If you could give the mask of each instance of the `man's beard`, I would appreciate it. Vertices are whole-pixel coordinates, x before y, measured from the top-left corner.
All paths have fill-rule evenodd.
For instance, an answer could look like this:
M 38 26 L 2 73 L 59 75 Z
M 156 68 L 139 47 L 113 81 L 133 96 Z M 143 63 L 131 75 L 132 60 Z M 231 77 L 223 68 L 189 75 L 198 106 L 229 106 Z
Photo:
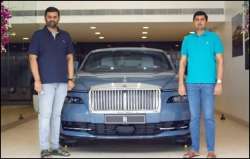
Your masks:
M 47 21 L 46 23 L 47 27 L 56 28 L 57 26 L 57 22 L 53 21 Z

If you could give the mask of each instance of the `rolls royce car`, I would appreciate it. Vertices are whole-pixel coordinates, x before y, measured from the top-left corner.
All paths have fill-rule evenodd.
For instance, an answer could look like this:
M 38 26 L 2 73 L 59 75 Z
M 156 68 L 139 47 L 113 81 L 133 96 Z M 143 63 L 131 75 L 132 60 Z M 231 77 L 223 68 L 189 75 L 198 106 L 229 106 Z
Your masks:
M 134 47 L 111 48 L 97 49 L 89 52 L 81 63 L 76 72 L 75 79 L 75 86 L 73 90 L 69 91 L 65 100 L 61 116 L 60 144 L 71 144 L 90 139 L 106 139 L 110 140 L 123 139 L 149 139 L 172 138 L 178 142 L 185 143 L 190 145 L 190 136 L 189 127 L 190 113 L 188 107 L 188 100 L 186 96 L 179 96 L 177 91 L 178 85 L 177 72 L 170 56 L 164 51 L 159 49 Z

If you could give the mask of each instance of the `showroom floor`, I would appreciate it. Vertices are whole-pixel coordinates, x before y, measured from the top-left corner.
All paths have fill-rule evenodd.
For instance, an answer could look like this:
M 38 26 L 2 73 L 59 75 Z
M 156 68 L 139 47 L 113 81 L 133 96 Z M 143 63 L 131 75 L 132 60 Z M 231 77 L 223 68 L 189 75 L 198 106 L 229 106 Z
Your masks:
M 163 142 L 165 141 L 144 141 L 146 142 L 138 141 L 122 142 L 108 141 L 102 142 L 93 142 L 85 143 L 77 147 L 69 147 L 69 151 L 71 152 L 71 157 L 91 158 L 96 157 L 108 158 L 119 157 L 128 158 L 132 157 L 149 158 L 155 157 L 156 158 L 171 158 L 182 157 L 185 150 L 184 146 Z M 23 122 L 17 122 L 10 127 L 2 129 L 3 125 L 9 124 L 20 115 L 20 108 L 13 107 L 10 111 L 3 110 L 1 106 L 1 118 L 3 121 L 3 113 L 5 117 L 4 124 L 1 121 L 1 158 L 12 157 L 22 157 L 29 158 L 39 157 L 38 132 L 38 126 L 37 117 L 34 117 L 32 111 L 32 107 L 30 107 L 23 109 Z M 244 126 L 228 119 L 223 121 L 219 120 L 219 116 L 216 116 L 217 122 L 216 151 L 218 157 L 226 158 L 249 157 L 249 127 Z M 201 158 L 206 157 L 206 146 L 204 136 L 204 130 L 202 126 L 201 135 Z M 26 113 L 30 111 L 31 112 L 29 116 Z M 7 116 L 7 111 L 9 115 Z

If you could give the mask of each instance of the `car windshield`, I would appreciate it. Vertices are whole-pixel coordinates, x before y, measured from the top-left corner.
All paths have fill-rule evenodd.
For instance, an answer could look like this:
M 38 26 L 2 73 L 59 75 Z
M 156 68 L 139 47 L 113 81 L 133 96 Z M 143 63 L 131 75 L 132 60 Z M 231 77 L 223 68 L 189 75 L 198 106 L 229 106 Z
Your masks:
M 120 50 L 116 51 L 105 51 L 94 53 L 89 56 L 80 70 L 81 71 L 93 73 L 108 72 L 126 72 L 124 73 L 131 72 L 163 72 L 172 70 L 170 63 L 165 55 L 161 52 L 153 51 L 123 50 Z

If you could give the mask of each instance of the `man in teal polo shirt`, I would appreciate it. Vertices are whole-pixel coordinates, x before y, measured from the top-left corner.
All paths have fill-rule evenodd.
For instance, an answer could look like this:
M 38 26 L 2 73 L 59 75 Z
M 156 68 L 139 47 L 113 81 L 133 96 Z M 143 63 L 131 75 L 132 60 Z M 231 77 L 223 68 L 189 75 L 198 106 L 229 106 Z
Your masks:
M 189 102 L 190 114 L 191 112 L 190 128 L 192 143 L 192 149 L 185 154 L 184 157 L 191 158 L 199 155 L 200 137 L 200 120 L 201 112 L 203 112 L 205 120 L 206 140 L 208 153 L 207 156 L 209 158 L 216 158 L 214 147 L 215 147 L 215 130 L 214 109 L 214 105 L 215 95 L 220 95 L 222 92 L 223 61 L 223 45 L 218 35 L 214 32 L 208 31 L 206 28 L 208 17 L 206 13 L 202 11 L 197 11 L 193 17 L 193 23 L 196 31 L 185 36 L 182 43 L 180 64 L 179 71 L 179 84 L 178 93 L 182 96 L 187 94 Z M 184 73 L 187 64 L 187 75 L 184 84 Z

